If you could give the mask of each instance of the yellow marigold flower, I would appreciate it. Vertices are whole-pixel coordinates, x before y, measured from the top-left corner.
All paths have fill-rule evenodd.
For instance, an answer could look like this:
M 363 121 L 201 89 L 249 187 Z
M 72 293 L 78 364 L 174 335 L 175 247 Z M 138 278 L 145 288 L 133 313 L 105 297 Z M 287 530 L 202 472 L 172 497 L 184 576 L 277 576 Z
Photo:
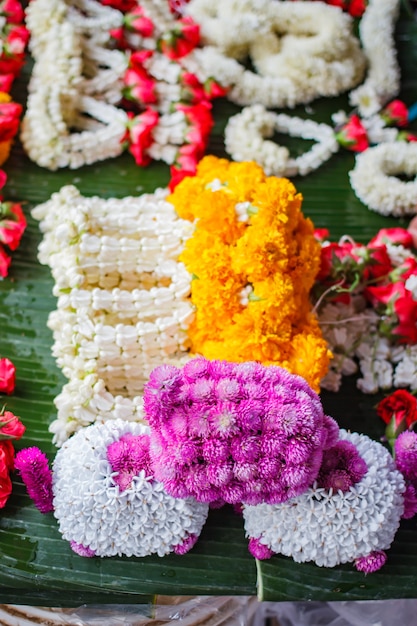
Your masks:
M 191 297 L 196 309 L 195 319 L 189 330 L 192 352 L 209 358 L 238 362 L 252 360 L 278 365 L 304 377 L 315 390 L 319 390 L 320 379 L 327 373 L 330 354 L 315 317 L 312 313 L 309 294 L 320 266 L 320 245 L 314 238 L 312 221 L 304 217 L 301 209 L 302 197 L 288 179 L 266 176 L 261 167 L 253 162 L 238 163 L 208 155 L 199 164 L 195 176 L 185 178 L 168 198 L 182 218 L 193 221 L 195 228 L 180 258 L 193 275 Z

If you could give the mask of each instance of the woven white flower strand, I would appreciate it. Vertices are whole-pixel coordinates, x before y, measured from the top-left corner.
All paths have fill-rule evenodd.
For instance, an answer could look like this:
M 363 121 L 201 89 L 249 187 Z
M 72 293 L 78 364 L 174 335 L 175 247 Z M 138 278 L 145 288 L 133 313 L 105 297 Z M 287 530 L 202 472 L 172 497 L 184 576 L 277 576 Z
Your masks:
M 350 104 L 358 109 L 359 114 L 364 117 L 372 115 L 378 111 L 390 100 L 398 94 L 400 85 L 400 69 L 398 64 L 394 34 L 396 20 L 399 12 L 400 0 L 368 0 L 368 5 L 359 25 L 360 37 L 363 49 L 367 59 L 367 73 L 365 81 L 357 88 L 350 92 L 349 97 Z
M 392 215 L 397 216 L 412 215 L 417 213 L 417 143 L 397 142 L 395 143 L 383 143 L 370 148 L 356 156 L 355 166 L 349 174 L 351 185 L 358 198 L 371 209 L 383 215 Z M 409 181 L 403 181 L 398 178 L 401 173 L 414 179 Z
M 127 63 L 123 52 L 108 49 L 109 29 L 122 25 L 122 13 L 89 0 L 78 0 L 74 4 L 61 0 L 33 0 L 27 8 L 27 26 L 31 32 L 30 49 L 35 61 L 30 83 L 26 114 L 22 122 L 21 139 L 28 156 L 40 166 L 53 170 L 63 167 L 75 168 L 119 155 L 123 149 L 121 142 L 126 129 L 127 113 L 113 105 L 120 100 L 122 79 Z
M 143 557 L 152 554 L 163 556 L 173 551 L 192 535 L 199 535 L 207 517 L 209 505 L 197 502 L 193 499 L 176 499 L 166 493 L 161 483 L 155 481 L 142 470 L 133 478 L 130 487 L 122 491 L 114 480 L 115 475 L 107 458 L 107 447 L 125 435 L 141 435 L 149 432 L 146 426 L 117 420 L 106 424 L 97 424 L 81 431 L 64 444 L 55 457 L 53 468 L 54 515 L 58 521 L 63 538 L 89 550 L 97 556 L 106 557 L 120 555 Z
M 352 34 L 352 19 L 338 8 L 315 2 L 270 2 L 266 0 L 191 0 L 185 10 L 201 27 L 202 39 L 205 47 L 194 52 L 194 60 L 198 66 L 193 69 L 201 81 L 212 75 L 225 87 L 232 86 L 227 98 L 238 104 L 247 105 L 259 103 L 269 108 L 292 107 L 301 102 L 306 103 L 320 96 L 334 96 L 355 86 L 362 80 L 365 68 L 365 61 L 357 39 Z M 248 55 L 256 71 L 246 70 L 242 62 Z
M 178 218 L 171 204 L 165 201 L 169 190 L 163 189 L 135 198 L 131 197 L 103 200 L 97 197 L 84 198 L 74 186 L 66 186 L 52 196 L 50 200 L 34 209 L 33 216 L 39 220 L 44 237 L 39 246 L 39 261 L 50 266 L 55 282 L 53 293 L 58 298 L 57 309 L 50 314 L 47 324 L 53 332 L 53 354 L 68 381 L 56 399 L 57 418 L 50 426 L 56 444 L 60 445 L 75 431 L 96 421 L 105 421 L 119 417 L 133 421 L 142 419 L 142 392 L 151 370 L 161 363 L 183 364 L 189 358 L 187 329 L 195 313 L 189 299 L 191 276 L 177 259 L 192 231 L 191 223 Z
M 389 548 L 397 531 L 404 508 L 403 494 L 405 490 L 404 477 L 396 470 L 394 461 L 388 451 L 380 444 L 365 436 L 340 430 L 340 438 L 354 443 L 369 469 L 363 478 L 346 492 L 334 493 L 314 485 L 303 494 L 281 505 L 269 505 L 245 506 L 243 511 L 246 533 L 275 552 L 291 557 L 297 562 L 313 561 L 319 566 L 331 567 L 370 555 L 374 551 L 382 551 Z
M 242 112 L 230 118 L 225 129 L 225 149 L 235 161 L 248 161 L 253 160 L 262 166 L 267 175 L 286 176 L 305 175 L 318 168 L 334 154 L 338 151 L 339 147 L 333 128 L 323 123 L 318 123 L 293 116 L 266 111 L 262 105 L 255 105 L 244 108 Z M 292 136 L 315 140 L 313 147 L 297 158 L 291 158 L 288 149 L 265 138 L 273 136 L 274 132 L 287 133 Z

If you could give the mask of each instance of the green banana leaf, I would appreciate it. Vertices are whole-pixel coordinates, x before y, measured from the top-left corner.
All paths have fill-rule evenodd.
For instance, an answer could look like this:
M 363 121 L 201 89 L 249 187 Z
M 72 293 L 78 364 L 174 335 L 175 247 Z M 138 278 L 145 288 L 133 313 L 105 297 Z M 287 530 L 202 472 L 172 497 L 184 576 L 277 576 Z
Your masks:
M 379 572 L 366 577 L 349 565 L 328 569 L 309 564 L 300 565 L 285 557 L 275 556 L 268 561 L 258 562 L 249 555 L 241 518 L 228 507 L 211 511 L 199 541 L 190 553 L 182 556 L 171 555 L 167 557 L 88 559 L 77 556 L 61 538 L 53 514 L 41 515 L 31 502 L 19 477 L 14 474 L 12 495 L 0 515 L 0 602 L 61 606 L 95 603 L 133 603 L 151 607 L 155 594 L 176 595 L 257 595 L 262 600 L 348 600 L 416 597 L 417 572 L 417 530 L 415 521 L 404 522 L 389 553 L 388 564 Z M 24 438 L 15 444 L 17 449 L 37 444 L 52 461 L 55 451 L 47 426 L 56 418 L 53 399 L 60 391 L 65 380 L 51 355 L 52 336 L 46 325 L 48 315 L 56 306 L 49 269 L 37 262 L 37 247 L 41 239 L 37 223 L 30 216 L 30 209 L 48 198 L 64 184 L 75 184 L 84 195 L 116 196 L 135 195 L 166 186 L 169 180 L 169 168 L 161 163 L 153 163 L 145 169 L 137 167 L 129 154 L 78 170 L 46 171 L 29 161 L 17 140 L 5 167 L 8 177 L 4 195 L 9 200 L 23 201 L 28 220 L 28 227 L 20 247 L 14 254 L 9 277 L 0 283 L 0 355 L 9 357 L 17 367 L 17 383 L 14 395 L 0 397 L 0 403 L 21 417 L 27 428 Z M 348 173 L 355 163 L 353 154 L 342 150 L 319 170 L 304 178 L 294 178 L 294 183 L 304 196 L 303 211 L 320 227 L 328 227 L 334 240 L 347 233 L 359 241 L 367 242 L 381 226 L 407 225 L 407 220 L 383 217 L 368 210 L 355 196 L 349 184 Z M 339 394 L 321 393 L 325 410 L 339 421 L 341 426 L 364 432 L 377 439 L 383 434 L 383 425 L 377 419 L 374 407 L 380 396 L 365 396 L 357 390 L 354 378 L 346 379 Z M 402 97 L 408 105 L 417 100 L 417 26 L 409 6 L 404 5 L 396 32 L 397 49 L 402 72 Z M 340 109 L 350 110 L 345 95 L 338 98 L 317 100 L 306 107 L 299 107 L 291 113 L 330 123 L 332 113 Z M 214 102 L 215 125 L 207 152 L 224 157 L 223 132 L 228 117 L 240 109 L 224 100 Z M 24 105 L 30 68 L 28 64 L 12 95 Z M 279 138 L 295 154 L 305 151 L 310 143 L 284 136 Z

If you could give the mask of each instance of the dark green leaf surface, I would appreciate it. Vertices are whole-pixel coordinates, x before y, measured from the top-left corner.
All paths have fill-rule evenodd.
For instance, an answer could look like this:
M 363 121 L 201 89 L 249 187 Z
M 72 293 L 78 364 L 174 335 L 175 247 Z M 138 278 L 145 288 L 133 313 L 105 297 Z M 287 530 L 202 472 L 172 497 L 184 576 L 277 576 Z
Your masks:
M 257 562 L 249 556 L 241 518 L 227 508 L 210 512 L 209 519 L 195 548 L 185 556 L 134 558 L 88 559 L 77 556 L 61 538 L 52 515 L 41 515 L 31 503 L 19 478 L 15 476 L 13 494 L 0 515 L 0 602 L 59 605 L 101 602 L 151 604 L 153 594 L 180 595 L 258 595 L 262 600 L 340 600 L 415 597 L 417 574 L 417 531 L 415 522 L 404 523 L 389 553 L 388 564 L 378 573 L 368 576 L 356 573 L 351 565 L 328 569 L 309 564 L 297 565 L 290 559 L 277 556 L 266 562 Z M 129 155 L 74 171 L 48 172 L 30 162 L 17 142 L 5 168 L 9 177 L 5 193 L 7 199 L 24 200 L 29 222 L 21 247 L 14 254 L 9 277 L 0 283 L 0 355 L 9 357 L 17 366 L 17 385 L 14 395 L 0 399 L 25 422 L 27 432 L 16 448 L 39 445 L 52 460 L 55 451 L 47 427 L 55 418 L 53 401 L 65 381 L 51 354 L 52 336 L 46 325 L 48 315 L 56 306 L 49 269 L 38 264 L 36 255 L 41 236 L 36 222 L 29 217 L 30 208 L 47 199 L 64 184 L 75 184 L 84 195 L 116 196 L 137 195 L 168 184 L 169 167 L 156 162 L 145 169 L 137 168 Z M 408 223 L 372 213 L 359 202 L 350 187 L 347 173 L 355 162 L 352 154 L 341 151 L 320 169 L 305 178 L 294 178 L 294 184 L 304 195 L 303 212 L 313 219 L 317 227 L 329 227 L 333 240 L 347 233 L 360 241 L 367 241 L 381 227 Z M 337 418 L 342 426 L 367 433 L 374 438 L 381 437 L 382 429 L 375 416 L 374 408 L 377 398 L 358 393 L 354 380 L 347 380 L 339 394 L 322 393 L 326 412 Z M 413 19 L 402 17 L 397 28 L 398 55 L 403 69 L 402 96 L 409 105 L 417 100 L 417 27 Z M 292 113 L 330 123 L 330 113 L 342 108 L 349 110 L 346 95 L 336 99 L 319 100 L 306 107 L 299 107 Z M 208 152 L 224 156 L 222 133 L 228 117 L 239 109 L 225 100 L 215 103 L 215 126 Z M 15 98 L 24 103 L 25 77 L 17 87 Z M 292 140 L 288 144 L 292 150 L 303 151 L 308 144 Z

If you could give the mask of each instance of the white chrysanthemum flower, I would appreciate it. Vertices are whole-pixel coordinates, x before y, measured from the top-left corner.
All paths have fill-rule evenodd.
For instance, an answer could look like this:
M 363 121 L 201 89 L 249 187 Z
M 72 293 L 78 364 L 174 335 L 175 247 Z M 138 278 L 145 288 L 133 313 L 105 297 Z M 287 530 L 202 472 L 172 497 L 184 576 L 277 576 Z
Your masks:
M 57 453 L 53 467 L 54 514 L 58 521 L 60 531 L 65 539 L 89 550 L 99 557 L 121 555 L 141 557 L 152 554 L 164 556 L 183 544 L 190 536 L 198 536 L 206 520 L 209 505 L 196 502 L 193 498 L 177 499 L 168 495 L 161 484 L 150 477 L 142 469 L 127 489 L 121 490 L 114 479 L 115 475 L 107 458 L 107 447 L 127 434 L 140 435 L 149 432 L 146 426 L 117 420 L 104 424 L 94 425 L 74 435 Z
M 365 436 L 340 430 L 340 437 L 353 443 L 368 466 L 366 475 L 346 492 L 335 493 L 313 485 L 307 492 L 280 505 L 269 505 L 245 506 L 243 511 L 246 533 L 250 538 L 254 538 L 274 552 L 292 557 L 296 562 L 314 561 L 319 566 L 333 567 L 341 563 L 351 562 L 361 557 L 365 557 L 376 551 L 382 551 L 389 548 L 397 531 L 404 508 L 403 494 L 406 487 L 402 474 L 396 470 L 394 461 L 388 451 L 380 444 Z
M 408 277 L 405 283 L 405 288 L 409 291 L 410 291 L 414 300 L 417 300 L 417 274 L 416 276 L 415 274 Z

